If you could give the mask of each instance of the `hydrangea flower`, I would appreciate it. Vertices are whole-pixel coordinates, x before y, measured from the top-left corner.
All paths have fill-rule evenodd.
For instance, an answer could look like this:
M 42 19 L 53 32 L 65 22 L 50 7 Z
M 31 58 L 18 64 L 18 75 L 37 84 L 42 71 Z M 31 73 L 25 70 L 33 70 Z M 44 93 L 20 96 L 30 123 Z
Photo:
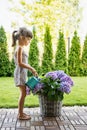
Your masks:
M 33 94 L 43 94 L 43 95 L 48 97 L 49 99 L 58 100 L 58 99 L 62 100 L 63 98 L 64 93 L 69 94 L 71 92 L 71 88 L 74 84 L 70 76 L 69 76 L 65 73 L 63 72 L 65 71 L 59 70 L 58 71 L 54 71 L 46 73 L 43 78 L 41 78 L 39 82 L 32 91 Z

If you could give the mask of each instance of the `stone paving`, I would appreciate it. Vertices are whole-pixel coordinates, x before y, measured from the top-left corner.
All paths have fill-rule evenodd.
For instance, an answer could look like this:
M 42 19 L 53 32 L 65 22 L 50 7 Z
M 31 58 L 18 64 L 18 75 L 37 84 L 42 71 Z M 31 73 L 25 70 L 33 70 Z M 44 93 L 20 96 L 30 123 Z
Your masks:
M 62 115 L 59 117 L 42 117 L 40 113 L 40 109 L 39 107 L 37 108 L 24 108 L 24 112 L 26 112 L 26 113 L 31 115 L 31 120 L 25 120 L 27 121 L 21 120 L 17 120 L 17 109 L 0 109 L 0 130 L 87 130 L 87 107 L 81 107 L 75 106 L 73 107 L 62 107 Z

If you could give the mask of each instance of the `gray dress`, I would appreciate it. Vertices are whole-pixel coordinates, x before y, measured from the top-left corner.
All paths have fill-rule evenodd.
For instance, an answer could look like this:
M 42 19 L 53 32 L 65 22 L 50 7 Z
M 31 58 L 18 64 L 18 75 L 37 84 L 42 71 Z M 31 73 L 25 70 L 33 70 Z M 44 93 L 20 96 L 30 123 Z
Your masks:
M 15 62 L 15 66 L 16 66 L 14 71 L 14 81 L 15 81 L 15 84 L 16 86 L 24 86 L 25 85 L 26 79 L 27 78 L 27 69 L 26 68 L 23 68 L 19 66 L 17 61 L 17 50 L 15 51 L 15 53 L 14 53 L 14 62 Z M 23 63 L 28 64 L 28 55 L 25 53 L 25 51 L 22 49 L 22 61 Z M 17 48 L 18 49 L 18 48 Z

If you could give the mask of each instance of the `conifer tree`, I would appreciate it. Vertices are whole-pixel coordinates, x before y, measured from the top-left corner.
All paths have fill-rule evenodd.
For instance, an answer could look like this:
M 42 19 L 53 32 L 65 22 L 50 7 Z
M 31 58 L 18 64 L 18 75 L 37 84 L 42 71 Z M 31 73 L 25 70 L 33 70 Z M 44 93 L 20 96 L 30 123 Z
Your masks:
M 10 63 L 11 67 L 10 68 L 10 76 L 12 76 L 13 78 L 14 74 L 15 65 L 14 60 L 14 59 L 13 57 Z
M 55 69 L 58 70 L 65 70 L 63 71 L 67 72 L 67 65 L 66 52 L 65 44 L 64 35 L 62 31 L 59 31 L 59 37 L 57 47 L 57 49 L 55 57 Z
M 82 67 L 83 71 L 83 75 L 86 76 L 87 76 L 87 34 L 84 41 L 82 56 L 82 66 L 83 68 Z
M 8 53 L 7 48 L 7 39 L 5 31 L 2 25 L 0 28 L 0 76 L 9 76 L 9 72 L 10 64 Z
M 0 28 L 0 49 L 3 49 L 6 53 L 7 51 L 7 39 L 5 31 L 2 25 Z
M 68 60 L 68 73 L 72 76 L 79 76 L 80 74 L 80 64 L 81 66 L 80 62 L 81 64 L 80 55 L 80 40 L 78 36 L 77 35 L 77 30 L 76 32 L 75 30 L 74 35 L 72 39 L 72 43 L 69 55 Z
M 38 73 L 39 63 L 39 52 L 37 44 L 38 42 L 37 38 L 36 33 L 35 27 L 33 27 L 33 39 L 31 40 L 29 52 L 29 59 L 28 60 L 30 65 L 36 69 Z
M 48 25 L 46 25 L 44 37 L 44 49 L 42 63 L 42 73 L 45 73 L 51 71 L 53 68 L 52 60 L 53 56 L 52 51 L 52 44 L 51 40 L 50 29 Z

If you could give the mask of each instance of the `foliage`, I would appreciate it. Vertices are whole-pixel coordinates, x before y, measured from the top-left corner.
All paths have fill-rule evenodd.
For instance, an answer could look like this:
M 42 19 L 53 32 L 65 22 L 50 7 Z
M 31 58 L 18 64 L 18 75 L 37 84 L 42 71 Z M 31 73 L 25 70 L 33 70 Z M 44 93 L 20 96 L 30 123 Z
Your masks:
M 55 69 L 58 70 L 65 70 L 63 71 L 67 72 L 67 66 L 66 53 L 65 43 L 64 36 L 63 32 L 59 31 L 59 36 L 57 48 L 55 59 Z
M 58 100 L 63 100 L 63 96 L 65 92 L 66 93 L 69 94 L 71 91 L 71 86 L 73 86 L 73 82 L 71 78 L 65 73 L 63 73 L 65 72 L 60 70 L 58 71 L 54 71 L 46 73 L 46 74 L 35 87 L 33 91 L 34 94 L 38 94 L 46 96 L 49 100 L 57 101 Z
M 36 25 L 37 27 L 38 37 L 41 39 L 43 39 L 44 29 L 45 25 L 48 24 L 52 33 L 53 38 L 55 39 L 55 37 L 59 28 L 61 28 L 65 30 L 65 36 L 72 34 L 73 31 L 75 27 L 78 27 L 79 22 L 81 18 L 81 12 L 79 4 L 79 0 L 39 0 L 35 0 L 31 2 L 23 0 L 21 0 L 18 5 L 18 7 L 16 3 L 16 6 L 12 7 L 11 12 L 12 10 L 17 13 L 17 17 L 19 14 L 23 19 L 26 25 L 27 23 L 28 27 L 30 25 Z M 18 21 L 16 24 L 17 24 L 16 26 L 18 25 Z M 15 5 L 13 2 L 12 5 Z M 15 23 L 14 24 L 15 26 Z
M 77 37 L 77 33 L 75 30 L 74 35 L 72 39 L 72 44 L 69 55 L 68 60 L 68 73 L 72 76 L 76 76 L 80 75 L 80 67 L 81 63 L 80 58 L 80 40 L 78 36 Z
M 82 63 L 83 75 L 86 76 L 87 76 L 87 34 L 84 41 L 82 56 Z
M 52 45 L 50 32 L 50 28 L 47 26 L 46 25 L 46 30 L 44 36 L 44 50 L 42 62 L 42 73 L 45 73 L 52 70 L 53 65 L 52 64 L 52 60 L 53 56 L 52 51 Z
M 14 76 L 14 73 L 15 65 L 13 57 L 12 60 L 10 63 L 10 76 Z
M 39 51 L 37 46 L 38 40 L 37 39 L 35 27 L 33 27 L 33 38 L 30 44 L 29 55 L 29 59 L 28 60 L 30 65 L 36 69 L 38 72 L 39 66 Z
M 7 39 L 5 31 L 2 25 L 0 28 L 0 76 L 9 76 L 10 63 L 8 54 L 7 49 Z
M 7 39 L 5 31 L 2 25 L 0 28 L 0 51 L 2 48 L 4 52 L 5 51 L 6 53 L 7 49 Z

